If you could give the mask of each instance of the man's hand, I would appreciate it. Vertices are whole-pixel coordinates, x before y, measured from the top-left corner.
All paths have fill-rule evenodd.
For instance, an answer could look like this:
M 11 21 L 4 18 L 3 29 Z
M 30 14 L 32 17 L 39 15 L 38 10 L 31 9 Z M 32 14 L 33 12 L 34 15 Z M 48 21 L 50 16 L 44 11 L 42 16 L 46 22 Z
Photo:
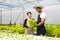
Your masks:
M 41 22 L 38 24 L 36 25 L 38 26 L 42 25 L 45 21 L 45 18 L 41 18 Z

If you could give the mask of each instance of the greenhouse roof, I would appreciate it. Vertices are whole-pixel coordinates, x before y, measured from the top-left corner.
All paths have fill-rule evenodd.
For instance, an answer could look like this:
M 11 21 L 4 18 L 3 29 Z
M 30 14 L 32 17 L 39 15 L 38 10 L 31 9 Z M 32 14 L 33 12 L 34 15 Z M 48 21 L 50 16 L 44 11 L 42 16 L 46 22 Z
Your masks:
M 60 4 L 60 0 L 0 0 L 0 7 L 3 7 L 1 6 L 12 8 L 20 7 L 24 6 L 22 7 L 28 7 L 26 6 L 30 7 L 36 5 L 41 5 L 45 6 L 52 5 Z

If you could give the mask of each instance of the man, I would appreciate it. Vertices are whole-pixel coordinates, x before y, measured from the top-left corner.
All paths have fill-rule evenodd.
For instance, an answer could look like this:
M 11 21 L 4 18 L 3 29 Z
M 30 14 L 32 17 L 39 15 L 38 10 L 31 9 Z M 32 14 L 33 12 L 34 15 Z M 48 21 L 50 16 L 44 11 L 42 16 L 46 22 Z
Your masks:
M 28 20 L 32 19 L 32 13 L 31 12 L 27 12 L 27 17 L 24 21 L 24 27 L 29 28 L 29 25 Z
M 26 27 L 25 34 L 32 35 L 33 33 L 32 27 L 31 29 L 28 21 L 28 20 L 32 19 L 32 13 L 31 12 L 27 12 L 27 17 L 29 17 L 25 19 L 24 23 L 24 27 Z
M 44 24 L 46 18 L 46 14 L 42 11 L 43 7 L 43 6 L 38 5 L 40 6 L 36 6 L 32 7 L 37 10 L 36 11 L 38 12 L 37 24 L 37 33 L 38 37 L 40 35 L 45 35 L 46 32 Z

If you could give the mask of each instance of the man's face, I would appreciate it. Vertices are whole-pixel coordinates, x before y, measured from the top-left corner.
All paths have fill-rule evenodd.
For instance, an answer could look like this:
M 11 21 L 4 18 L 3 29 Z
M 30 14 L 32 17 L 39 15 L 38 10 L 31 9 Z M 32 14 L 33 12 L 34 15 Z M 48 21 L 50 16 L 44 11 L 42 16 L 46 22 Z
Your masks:
M 36 8 L 36 11 L 39 13 L 43 12 L 42 11 L 42 9 L 40 8 Z
M 30 19 L 32 16 L 32 14 L 29 13 L 28 16 Z

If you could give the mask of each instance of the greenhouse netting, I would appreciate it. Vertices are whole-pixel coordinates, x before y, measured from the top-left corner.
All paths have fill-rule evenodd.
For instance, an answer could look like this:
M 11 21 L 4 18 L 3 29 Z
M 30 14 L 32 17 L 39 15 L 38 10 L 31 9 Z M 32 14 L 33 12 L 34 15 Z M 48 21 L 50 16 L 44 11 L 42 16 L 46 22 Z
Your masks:
M 46 12 L 47 16 L 46 24 L 47 23 L 52 24 L 50 23 L 55 24 L 60 24 L 60 17 L 59 19 L 60 15 L 60 10 L 59 12 L 60 8 L 60 0 L 0 0 L 0 24 L 10 24 L 11 21 L 12 25 L 14 23 L 18 23 L 16 24 L 23 23 L 24 19 L 27 17 L 26 14 L 28 11 L 31 11 L 33 15 L 32 17 L 36 19 L 37 17 L 37 13 L 33 8 L 34 5 L 43 5 L 44 7 L 43 11 Z M 52 20 L 51 21 L 51 19 L 52 19 Z

